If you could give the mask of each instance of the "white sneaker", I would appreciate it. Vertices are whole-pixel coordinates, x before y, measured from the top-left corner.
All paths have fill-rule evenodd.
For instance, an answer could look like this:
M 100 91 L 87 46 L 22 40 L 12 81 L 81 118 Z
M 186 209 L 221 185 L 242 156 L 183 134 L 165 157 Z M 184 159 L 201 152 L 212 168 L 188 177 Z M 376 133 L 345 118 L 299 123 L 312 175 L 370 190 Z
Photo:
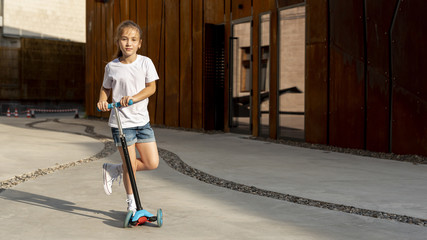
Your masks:
M 128 211 L 133 211 L 133 215 L 135 215 L 136 211 L 136 206 L 135 201 L 131 199 L 127 199 L 126 201 L 128 204 L 127 211 L 130 212 Z
M 112 186 L 113 182 L 119 178 L 120 178 L 119 182 L 119 186 L 120 185 L 122 178 L 123 169 L 122 168 L 122 164 L 116 164 L 104 163 L 103 166 L 103 178 L 104 190 L 107 195 L 110 195 L 112 192 Z

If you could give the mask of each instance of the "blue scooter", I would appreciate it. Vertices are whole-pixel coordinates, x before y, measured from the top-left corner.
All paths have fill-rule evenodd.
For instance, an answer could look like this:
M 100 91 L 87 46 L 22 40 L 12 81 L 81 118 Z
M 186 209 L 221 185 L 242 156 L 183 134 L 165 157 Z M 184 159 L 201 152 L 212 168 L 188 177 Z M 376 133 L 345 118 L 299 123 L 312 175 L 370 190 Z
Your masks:
M 141 204 L 135 179 L 130 159 L 125 136 L 123 132 L 119 115 L 118 110 L 121 106 L 120 101 L 115 103 L 111 103 L 108 105 L 108 109 L 113 109 L 115 113 L 116 118 L 119 131 L 119 135 L 125 159 L 126 164 L 128 171 L 132 189 L 135 199 L 137 210 L 134 215 L 132 210 L 129 211 L 126 216 L 123 227 L 125 228 L 129 227 L 142 225 L 146 222 L 152 223 L 157 222 L 157 226 L 160 227 L 163 225 L 163 216 L 162 209 L 158 209 L 156 216 L 145 210 L 143 208 Z M 133 100 L 129 100 L 129 105 L 133 104 Z

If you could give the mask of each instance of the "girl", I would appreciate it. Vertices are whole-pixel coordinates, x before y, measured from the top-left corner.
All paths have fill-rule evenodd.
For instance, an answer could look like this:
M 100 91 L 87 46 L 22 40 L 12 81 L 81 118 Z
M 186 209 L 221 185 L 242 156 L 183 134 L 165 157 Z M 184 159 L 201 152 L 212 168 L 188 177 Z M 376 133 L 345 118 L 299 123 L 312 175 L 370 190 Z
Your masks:
M 101 111 L 109 111 L 107 101 L 111 92 L 113 102 L 119 102 L 123 107 L 119 109 L 120 118 L 124 133 L 126 137 L 130 159 L 134 173 L 137 171 L 157 169 L 159 163 L 159 159 L 157 147 L 154 134 L 149 122 L 149 114 L 147 108 L 148 102 L 148 98 L 156 92 L 156 82 L 159 78 L 154 65 L 151 60 L 147 57 L 137 54 L 137 50 L 141 47 L 142 39 L 142 31 L 138 25 L 131 21 L 125 21 L 118 25 L 114 41 L 117 45 L 118 49 L 115 59 L 108 63 L 105 68 L 104 78 L 97 106 Z M 105 193 L 109 196 L 112 192 L 112 183 L 124 174 L 124 184 L 127 195 L 128 210 L 136 211 L 136 205 L 129 178 L 127 167 L 124 163 L 125 160 L 119 137 L 116 118 L 112 111 L 108 124 L 111 128 L 114 141 L 120 152 L 123 164 L 112 164 L 107 163 L 103 164 L 103 180 Z M 141 157 L 136 158 L 136 149 Z M 129 100 L 133 101 L 133 105 L 128 105 Z

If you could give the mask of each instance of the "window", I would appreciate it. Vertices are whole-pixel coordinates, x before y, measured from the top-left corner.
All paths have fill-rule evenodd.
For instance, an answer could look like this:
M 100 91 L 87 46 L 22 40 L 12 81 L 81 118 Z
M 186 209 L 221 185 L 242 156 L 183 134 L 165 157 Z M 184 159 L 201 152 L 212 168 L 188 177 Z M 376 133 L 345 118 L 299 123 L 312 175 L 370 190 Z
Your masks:
M 240 91 L 243 92 L 250 92 L 252 85 L 251 80 L 250 63 L 251 59 L 250 52 L 250 47 L 242 47 L 241 50 L 241 57 L 242 61 L 241 68 L 241 87 Z

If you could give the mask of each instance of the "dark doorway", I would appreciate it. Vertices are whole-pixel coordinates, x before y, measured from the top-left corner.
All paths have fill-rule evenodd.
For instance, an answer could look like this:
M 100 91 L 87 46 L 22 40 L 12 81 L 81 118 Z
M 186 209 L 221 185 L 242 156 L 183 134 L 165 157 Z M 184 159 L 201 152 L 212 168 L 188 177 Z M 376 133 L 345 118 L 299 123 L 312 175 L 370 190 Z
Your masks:
M 225 71 L 224 50 L 224 25 L 205 24 L 205 37 L 204 60 L 204 91 L 205 111 L 204 116 L 205 126 L 205 130 L 224 130 L 224 78 Z

